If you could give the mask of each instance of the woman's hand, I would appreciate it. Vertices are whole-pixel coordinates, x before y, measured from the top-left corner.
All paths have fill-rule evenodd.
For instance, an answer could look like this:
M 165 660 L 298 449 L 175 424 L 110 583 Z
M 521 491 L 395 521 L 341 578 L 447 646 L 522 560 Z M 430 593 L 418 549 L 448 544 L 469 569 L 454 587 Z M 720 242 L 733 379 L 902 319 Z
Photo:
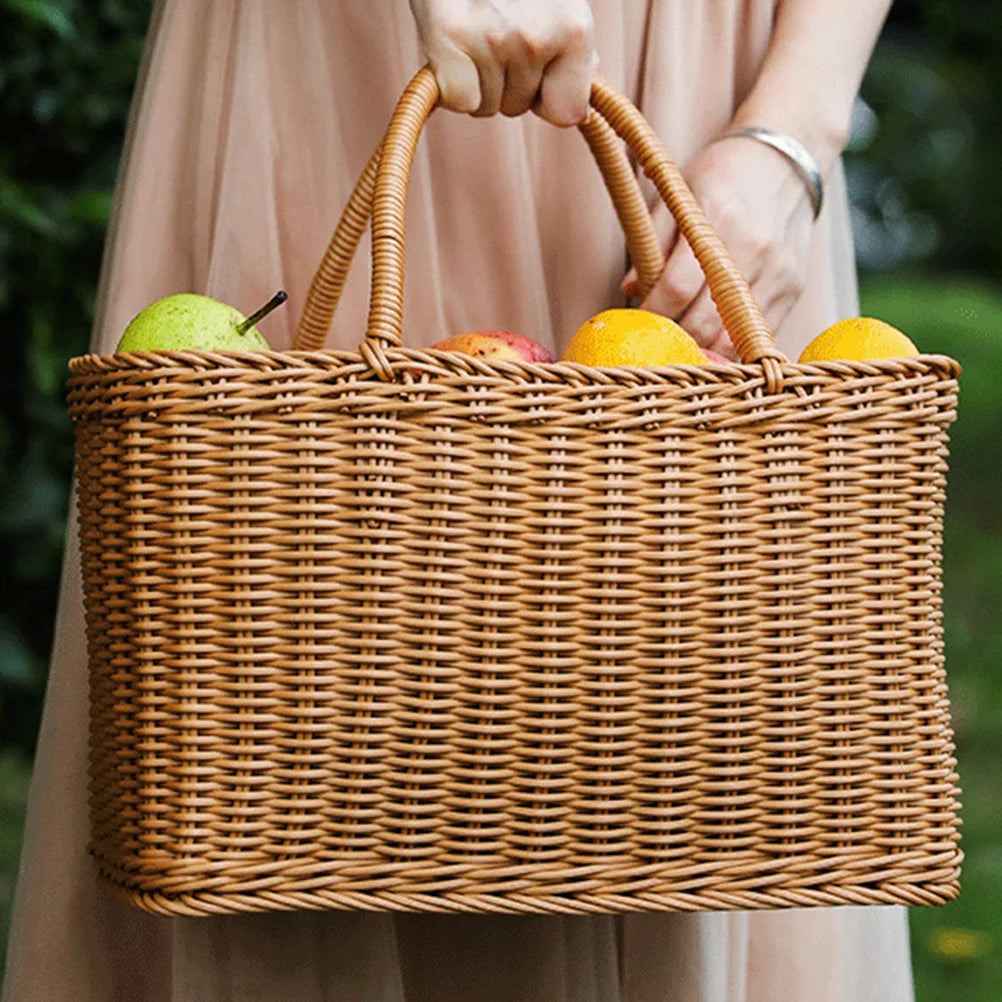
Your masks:
M 485 117 L 498 112 L 515 117 L 530 109 L 557 126 L 579 125 L 587 117 L 590 85 L 597 59 L 593 45 L 593 18 L 587 0 L 410 0 L 420 37 L 439 86 L 442 107 Z
M 706 145 L 683 170 L 695 197 L 746 279 L 771 328 L 777 329 L 804 289 L 809 244 L 814 213 L 802 181 L 788 161 L 774 149 L 745 137 L 731 137 Z M 676 319 L 701 345 L 732 358 L 736 356 L 710 295 L 697 260 L 665 207 L 659 201 L 654 223 L 663 239 L 667 260 L 661 278 L 645 299 L 643 307 Z M 635 272 L 629 272 L 622 285 L 626 294 L 638 294 Z
M 811 154 L 823 179 L 827 178 L 847 140 L 854 98 L 892 0 L 777 0 L 773 36 L 753 87 L 737 109 L 730 125 L 735 128 L 754 126 L 772 129 L 796 137 Z M 706 146 L 687 164 L 684 173 L 698 201 L 748 281 L 769 325 L 777 329 L 796 301 L 805 284 L 813 211 L 800 175 L 780 152 L 750 138 L 732 137 Z M 733 352 L 711 300 L 701 272 L 686 242 L 678 239 L 674 223 L 662 207 L 656 219 L 668 257 L 662 277 L 643 305 L 677 319 L 702 345 L 732 356 Z M 636 295 L 636 281 L 628 274 L 623 291 Z

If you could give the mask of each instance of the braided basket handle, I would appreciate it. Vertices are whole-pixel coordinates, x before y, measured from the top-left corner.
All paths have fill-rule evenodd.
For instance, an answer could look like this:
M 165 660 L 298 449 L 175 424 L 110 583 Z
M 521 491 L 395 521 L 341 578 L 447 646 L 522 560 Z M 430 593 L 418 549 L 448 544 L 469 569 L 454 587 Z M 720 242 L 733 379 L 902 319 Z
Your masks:
M 372 224 L 372 284 L 367 332 L 361 350 L 379 372 L 391 373 L 383 354 L 387 347 L 401 347 L 405 244 L 404 225 L 407 186 L 419 135 L 439 97 L 437 82 L 427 66 L 413 78 L 400 99 L 380 148 L 374 153 L 353 192 L 311 286 L 294 341 L 296 350 L 322 346 L 352 257 L 365 226 L 370 204 Z M 681 174 L 640 112 L 622 95 L 598 77 L 592 83 L 593 124 L 584 131 L 611 191 L 644 288 L 650 287 L 664 266 L 663 256 L 646 211 L 635 184 L 625 185 L 613 157 L 626 161 L 617 143 L 611 141 L 607 126 L 626 143 L 668 207 L 705 273 L 712 297 L 741 360 L 745 362 L 763 361 L 771 384 L 779 377 L 775 367 L 786 358 L 780 353 L 747 284 L 702 213 Z
M 376 178 L 383 146 L 381 141 L 353 190 L 312 282 L 293 341 L 293 350 L 316 350 L 323 347 L 346 280 L 349 268 L 365 229 L 370 222 Z M 619 139 L 600 113 L 594 111 L 580 128 L 599 168 L 625 234 L 631 260 L 637 271 L 641 295 L 645 296 L 659 278 L 665 262 L 662 248 L 633 168 Z

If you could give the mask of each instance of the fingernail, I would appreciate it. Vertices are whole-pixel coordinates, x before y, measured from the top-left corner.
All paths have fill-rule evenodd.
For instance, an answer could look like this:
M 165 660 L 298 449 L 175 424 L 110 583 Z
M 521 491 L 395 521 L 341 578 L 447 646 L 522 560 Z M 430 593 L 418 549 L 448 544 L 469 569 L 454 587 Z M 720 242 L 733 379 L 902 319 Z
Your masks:
M 624 295 L 631 297 L 638 296 L 640 293 L 640 288 L 637 279 L 634 277 L 627 276 L 621 284 L 621 290 Z

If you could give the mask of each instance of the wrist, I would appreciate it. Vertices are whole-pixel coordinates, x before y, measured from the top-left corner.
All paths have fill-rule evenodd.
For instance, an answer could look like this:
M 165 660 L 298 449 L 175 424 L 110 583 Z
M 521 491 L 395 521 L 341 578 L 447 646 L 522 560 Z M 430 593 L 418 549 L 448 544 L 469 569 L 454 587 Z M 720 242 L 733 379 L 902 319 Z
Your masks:
M 760 101 L 752 96 L 740 106 L 727 131 L 731 133 L 750 128 L 768 129 L 790 136 L 805 148 L 816 165 L 822 179 L 826 180 L 848 143 L 851 108 L 844 112 L 830 111 L 809 113 L 803 104 L 787 101 Z
M 824 182 L 818 166 L 809 150 L 794 137 L 786 133 L 757 126 L 752 126 L 733 129 L 724 134 L 721 139 L 738 139 L 751 140 L 762 144 L 770 148 L 785 159 L 802 184 L 811 207 L 814 219 L 818 219 L 824 200 Z
M 732 127 L 759 126 L 783 132 L 794 137 L 808 149 L 825 179 L 829 175 L 848 142 L 853 105 L 868 62 L 892 0 L 777 0 L 773 33 L 766 56 L 751 89 L 737 111 Z

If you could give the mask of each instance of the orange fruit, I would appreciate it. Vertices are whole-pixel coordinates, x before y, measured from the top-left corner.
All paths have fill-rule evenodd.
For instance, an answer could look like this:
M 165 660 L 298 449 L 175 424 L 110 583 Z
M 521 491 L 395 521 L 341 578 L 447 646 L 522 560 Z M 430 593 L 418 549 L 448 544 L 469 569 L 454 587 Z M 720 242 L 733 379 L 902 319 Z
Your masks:
M 703 364 L 708 359 L 692 337 L 679 325 L 667 317 L 643 309 L 617 308 L 601 312 L 588 320 L 575 332 L 561 360 L 596 366 L 660 366 L 678 364 Z
M 832 360 L 868 360 L 917 356 L 919 351 L 911 340 L 898 329 L 880 320 L 866 317 L 843 319 L 832 325 L 812 340 L 802 352 L 799 361 L 803 363 Z

